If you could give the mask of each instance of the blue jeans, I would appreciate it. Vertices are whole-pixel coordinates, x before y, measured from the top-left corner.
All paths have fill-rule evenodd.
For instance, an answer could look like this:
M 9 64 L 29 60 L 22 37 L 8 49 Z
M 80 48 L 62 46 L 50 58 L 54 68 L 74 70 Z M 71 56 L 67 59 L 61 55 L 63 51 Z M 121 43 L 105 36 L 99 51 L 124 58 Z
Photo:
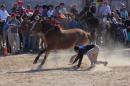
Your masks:
M 23 50 L 26 51 L 24 50 L 29 50 L 30 46 L 30 39 L 29 41 L 30 37 L 28 33 L 27 33 L 23 35 Z
M 38 51 L 39 49 L 39 38 L 35 36 L 31 36 L 30 39 L 30 50 L 34 51 Z

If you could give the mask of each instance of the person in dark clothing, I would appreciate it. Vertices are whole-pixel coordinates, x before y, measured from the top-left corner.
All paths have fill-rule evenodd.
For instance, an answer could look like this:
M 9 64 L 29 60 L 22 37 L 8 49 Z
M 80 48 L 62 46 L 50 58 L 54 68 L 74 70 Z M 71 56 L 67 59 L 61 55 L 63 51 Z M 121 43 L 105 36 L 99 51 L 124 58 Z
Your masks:
M 77 6 L 75 5 L 73 5 L 70 10 L 70 12 L 74 14 L 76 17 L 78 14 Z
M 18 3 L 14 3 L 12 9 L 11 7 L 11 12 L 9 13 L 16 13 L 18 5 L 16 4 Z
M 127 20 L 125 20 L 124 24 L 127 28 L 127 32 L 130 32 L 130 13 Z
M 92 45 L 94 44 L 90 45 L 80 46 L 75 46 L 74 49 L 76 53 L 77 51 L 77 55 L 72 56 L 70 60 L 71 63 L 73 64 L 78 61 L 77 69 L 78 68 L 79 68 L 82 62 L 83 56 L 86 54 L 88 57 L 91 63 L 91 67 L 95 65 L 94 64 L 97 62 L 97 58 L 99 51 L 99 47 L 96 45 Z
M 40 6 L 38 5 L 36 5 L 32 16 L 30 18 L 31 21 L 35 20 L 35 18 L 38 14 L 39 16 L 40 11 L 39 13 Z

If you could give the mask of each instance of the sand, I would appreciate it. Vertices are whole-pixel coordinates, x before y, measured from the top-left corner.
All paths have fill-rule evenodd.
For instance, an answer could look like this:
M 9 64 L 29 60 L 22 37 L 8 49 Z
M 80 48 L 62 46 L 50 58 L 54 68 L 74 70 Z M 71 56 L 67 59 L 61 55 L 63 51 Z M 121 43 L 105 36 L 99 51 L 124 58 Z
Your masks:
M 102 64 L 98 64 L 93 68 L 91 70 L 87 70 L 87 69 L 89 66 L 89 61 L 85 55 L 85 57 L 81 68 L 77 70 L 76 70 L 72 67 L 73 66 L 68 64 L 69 62 L 70 57 L 75 54 L 75 53 L 70 50 L 68 51 L 64 51 L 52 52 L 49 56 L 44 66 L 39 70 L 37 70 L 38 65 L 40 64 L 41 60 L 38 63 L 39 64 L 32 64 L 33 61 L 36 55 L 34 54 L 28 54 L 16 55 L 4 57 L 0 57 L 0 86 L 130 86 L 130 58 L 129 49 L 127 50 L 123 50 L 107 51 L 101 50 L 98 60 L 103 61 L 108 61 L 108 65 L 106 66 L 105 66 Z M 44 57 L 42 55 L 41 59 Z

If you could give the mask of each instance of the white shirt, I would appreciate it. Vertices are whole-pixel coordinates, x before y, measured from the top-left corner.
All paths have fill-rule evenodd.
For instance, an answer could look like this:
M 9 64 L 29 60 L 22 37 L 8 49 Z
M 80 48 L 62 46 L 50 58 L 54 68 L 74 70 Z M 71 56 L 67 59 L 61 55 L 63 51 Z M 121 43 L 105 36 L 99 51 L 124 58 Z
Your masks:
M 47 13 L 48 17 L 49 17 L 53 16 L 54 10 L 49 10 Z
M 8 12 L 6 11 L 8 10 L 4 10 L 4 11 L 0 9 L 0 20 L 6 21 L 7 17 L 10 16 Z
M 99 11 L 102 16 L 107 16 L 105 15 L 111 14 L 111 9 L 109 5 L 105 5 L 101 6 L 101 8 L 99 10 Z
M 60 8 L 59 12 L 65 14 L 67 14 L 68 13 L 66 8 Z

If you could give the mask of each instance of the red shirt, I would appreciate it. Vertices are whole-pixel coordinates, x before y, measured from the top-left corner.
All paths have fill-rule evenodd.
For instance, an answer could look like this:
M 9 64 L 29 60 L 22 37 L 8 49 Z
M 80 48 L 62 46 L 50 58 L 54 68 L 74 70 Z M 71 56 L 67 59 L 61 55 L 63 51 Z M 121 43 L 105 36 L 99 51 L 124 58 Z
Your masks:
M 35 10 L 33 14 L 34 15 L 38 15 L 39 14 L 39 10 Z
M 32 13 L 33 15 L 33 9 L 26 9 L 26 14 L 28 14 Z

